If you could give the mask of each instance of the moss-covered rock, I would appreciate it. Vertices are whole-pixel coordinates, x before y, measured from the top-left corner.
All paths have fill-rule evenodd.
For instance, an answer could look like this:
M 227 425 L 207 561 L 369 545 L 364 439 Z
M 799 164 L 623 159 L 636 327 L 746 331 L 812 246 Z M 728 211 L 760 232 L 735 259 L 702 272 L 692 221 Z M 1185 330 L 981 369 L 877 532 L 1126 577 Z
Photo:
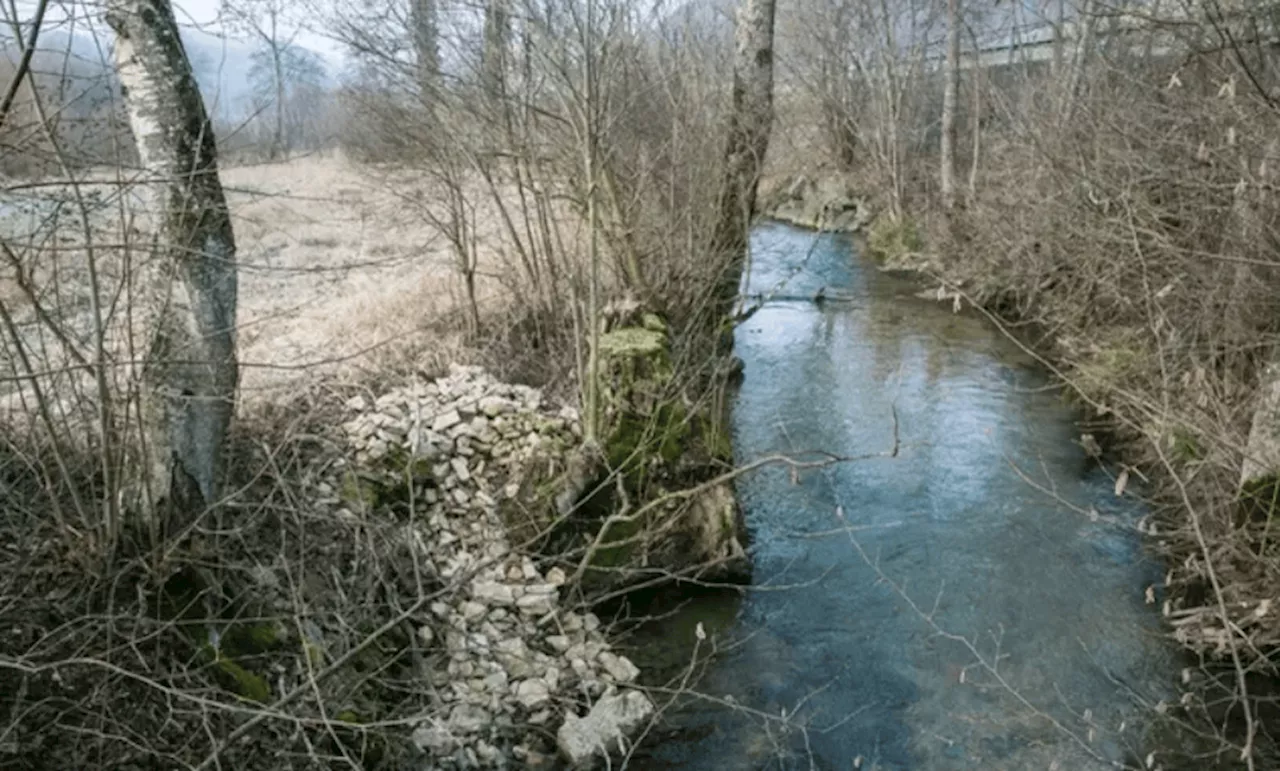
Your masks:
M 264 704 L 271 700 L 271 690 L 265 677 L 252 671 L 208 642 L 203 648 L 203 653 L 212 663 L 224 687 L 245 699 Z
M 744 575 L 746 564 L 741 523 L 730 487 L 717 485 L 713 496 L 670 495 L 671 490 L 685 489 L 722 470 L 731 455 L 723 419 L 704 403 L 692 410 L 674 379 L 667 323 L 655 313 L 631 313 L 627 324 L 602 334 L 597 349 L 601 403 L 601 462 L 590 484 L 580 485 L 582 491 L 595 491 L 572 499 L 576 506 L 560 507 L 574 512 L 571 527 L 592 550 L 587 559 L 587 589 L 613 589 L 633 578 L 626 568 L 645 568 L 644 577 L 651 578 L 653 568 L 681 575 L 708 565 L 725 577 Z M 599 484 L 612 474 L 622 483 Z
M 868 253 L 874 258 L 885 262 L 894 263 L 906 256 L 923 251 L 923 241 L 916 223 L 909 217 L 904 215 L 895 217 L 887 213 L 878 217 L 872 222 L 867 235 L 867 243 Z
M 365 512 L 374 510 L 380 503 L 382 490 L 382 486 L 353 469 L 348 469 L 343 473 L 338 491 L 338 495 L 341 501 L 356 511 Z
M 813 179 L 802 175 L 764 195 L 764 208 L 772 218 L 807 228 L 851 233 L 861 231 L 872 217 L 865 201 L 855 193 L 851 184 L 843 175 L 826 174 Z

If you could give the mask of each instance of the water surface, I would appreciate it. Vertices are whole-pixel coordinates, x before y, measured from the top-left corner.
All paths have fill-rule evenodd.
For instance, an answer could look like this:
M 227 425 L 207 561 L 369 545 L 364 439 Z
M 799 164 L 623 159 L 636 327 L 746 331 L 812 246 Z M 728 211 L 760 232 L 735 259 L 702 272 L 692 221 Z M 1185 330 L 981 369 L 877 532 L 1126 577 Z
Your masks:
M 756 588 L 740 601 L 704 597 L 683 612 L 643 631 L 637 643 L 660 638 L 679 651 L 699 619 L 732 648 L 715 660 L 698 690 L 787 720 L 745 715 L 717 701 L 686 704 L 673 719 L 683 730 L 656 743 L 637 767 L 705 769 L 808 768 L 919 769 L 1107 769 L 1143 738 L 1134 697 L 1162 698 L 1177 664 L 1143 591 L 1159 579 L 1159 567 L 1145 558 L 1132 525 L 1143 512 L 1129 499 L 1115 497 L 1113 479 L 1079 449 L 1073 413 L 1034 362 L 983 320 L 913 296 L 919 286 L 879 272 L 844 239 L 769 223 L 754 230 L 747 292 L 775 296 L 736 330 L 736 349 L 746 373 L 733 413 L 735 449 L 741 464 L 767 454 L 864 456 L 892 449 L 896 414 L 900 453 L 799 472 L 775 466 L 740 480 L 739 493 L 753 537 Z M 831 300 L 812 302 L 819 289 Z

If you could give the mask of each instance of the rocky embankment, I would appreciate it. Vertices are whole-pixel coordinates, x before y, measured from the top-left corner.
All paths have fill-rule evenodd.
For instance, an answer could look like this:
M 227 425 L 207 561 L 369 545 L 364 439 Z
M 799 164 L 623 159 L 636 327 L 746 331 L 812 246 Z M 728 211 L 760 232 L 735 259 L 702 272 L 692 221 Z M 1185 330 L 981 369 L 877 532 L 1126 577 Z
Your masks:
M 765 197 L 764 211 L 771 218 L 810 229 L 843 232 L 859 232 L 871 222 L 873 216 L 866 202 L 856 194 L 850 182 L 840 175 L 826 174 L 813 177 L 802 174 L 786 179 Z
M 388 508 L 396 499 L 412 519 L 405 536 L 413 539 L 441 593 L 430 605 L 429 619 L 417 627 L 434 702 L 415 729 L 411 739 L 430 767 L 474 768 L 551 767 L 556 751 L 568 764 L 585 765 L 638 729 L 655 710 L 647 696 L 631 687 L 640 672 L 626 657 L 613 652 L 596 615 L 568 608 L 562 599 L 569 577 L 560 566 L 543 567 L 511 541 L 504 505 L 515 507 L 530 482 L 578 441 L 581 429 L 574 409 L 548 407 L 537 389 L 501 383 L 479 368 L 455 366 L 449 376 L 369 398 L 357 397 L 346 402 L 351 416 L 343 425 L 351 460 L 335 466 L 325 487 L 331 494 L 327 501 L 353 518 Z

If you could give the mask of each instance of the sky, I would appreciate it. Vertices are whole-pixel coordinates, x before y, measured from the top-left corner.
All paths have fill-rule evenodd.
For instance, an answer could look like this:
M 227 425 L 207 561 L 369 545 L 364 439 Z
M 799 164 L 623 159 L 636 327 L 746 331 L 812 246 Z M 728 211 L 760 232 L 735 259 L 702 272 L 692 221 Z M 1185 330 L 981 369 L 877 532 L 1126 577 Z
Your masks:
M 218 21 L 226 0 L 173 0 L 175 14 L 180 25 L 194 25 L 212 34 L 227 34 Z M 326 36 L 303 28 L 295 42 L 300 45 L 324 56 L 331 69 L 337 69 L 343 59 L 343 53 L 340 46 Z
M 171 0 L 179 25 L 198 28 L 214 35 L 224 35 L 228 32 L 219 20 L 220 12 L 228 0 Z M 314 31 L 303 29 L 294 42 L 323 56 L 333 71 L 339 69 L 344 59 L 343 51 L 339 45 L 327 37 Z M 45 29 L 64 28 L 68 16 L 65 4 L 52 1 L 46 15 Z M 83 20 L 86 14 L 93 23 L 100 22 L 100 3 L 74 3 L 76 14 Z M 36 4 L 35 0 L 17 0 L 15 4 L 18 15 L 23 23 L 27 22 L 33 17 Z M 304 4 L 298 0 L 294 0 L 300 10 Z M 8 16 L 7 12 L 4 16 L 7 27 Z

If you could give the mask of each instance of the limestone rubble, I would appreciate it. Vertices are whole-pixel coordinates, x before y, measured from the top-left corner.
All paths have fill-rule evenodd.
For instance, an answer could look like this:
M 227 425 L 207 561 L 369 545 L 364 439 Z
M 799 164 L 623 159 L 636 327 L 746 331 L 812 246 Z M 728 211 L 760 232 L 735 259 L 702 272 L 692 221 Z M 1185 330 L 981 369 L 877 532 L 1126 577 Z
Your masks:
M 520 495 L 520 481 L 531 466 L 575 443 L 581 430 L 574 409 L 550 409 L 537 389 L 502 383 L 477 367 L 454 366 L 447 377 L 390 391 L 373 399 L 356 396 L 345 404 L 351 415 L 342 426 L 353 462 L 337 467 L 324 487 L 344 516 L 365 516 L 377 508 L 387 489 L 401 488 L 415 499 L 405 535 L 440 582 L 454 587 L 430 607 L 429 619 L 418 630 L 431 655 L 426 660 L 436 702 L 411 734 L 428 767 L 475 768 L 534 767 L 551 764 L 547 739 L 567 723 L 581 723 L 574 710 L 585 712 L 606 693 L 625 693 L 629 716 L 652 711 L 647 697 L 630 687 L 640 672 L 627 658 L 612 651 L 597 616 L 568 609 L 560 601 L 567 575 L 559 566 L 541 570 L 528 555 L 515 553 L 499 513 L 499 501 Z M 614 743 L 620 736 L 604 736 L 576 742 Z M 583 751 L 576 749 L 571 761 L 584 761 Z

